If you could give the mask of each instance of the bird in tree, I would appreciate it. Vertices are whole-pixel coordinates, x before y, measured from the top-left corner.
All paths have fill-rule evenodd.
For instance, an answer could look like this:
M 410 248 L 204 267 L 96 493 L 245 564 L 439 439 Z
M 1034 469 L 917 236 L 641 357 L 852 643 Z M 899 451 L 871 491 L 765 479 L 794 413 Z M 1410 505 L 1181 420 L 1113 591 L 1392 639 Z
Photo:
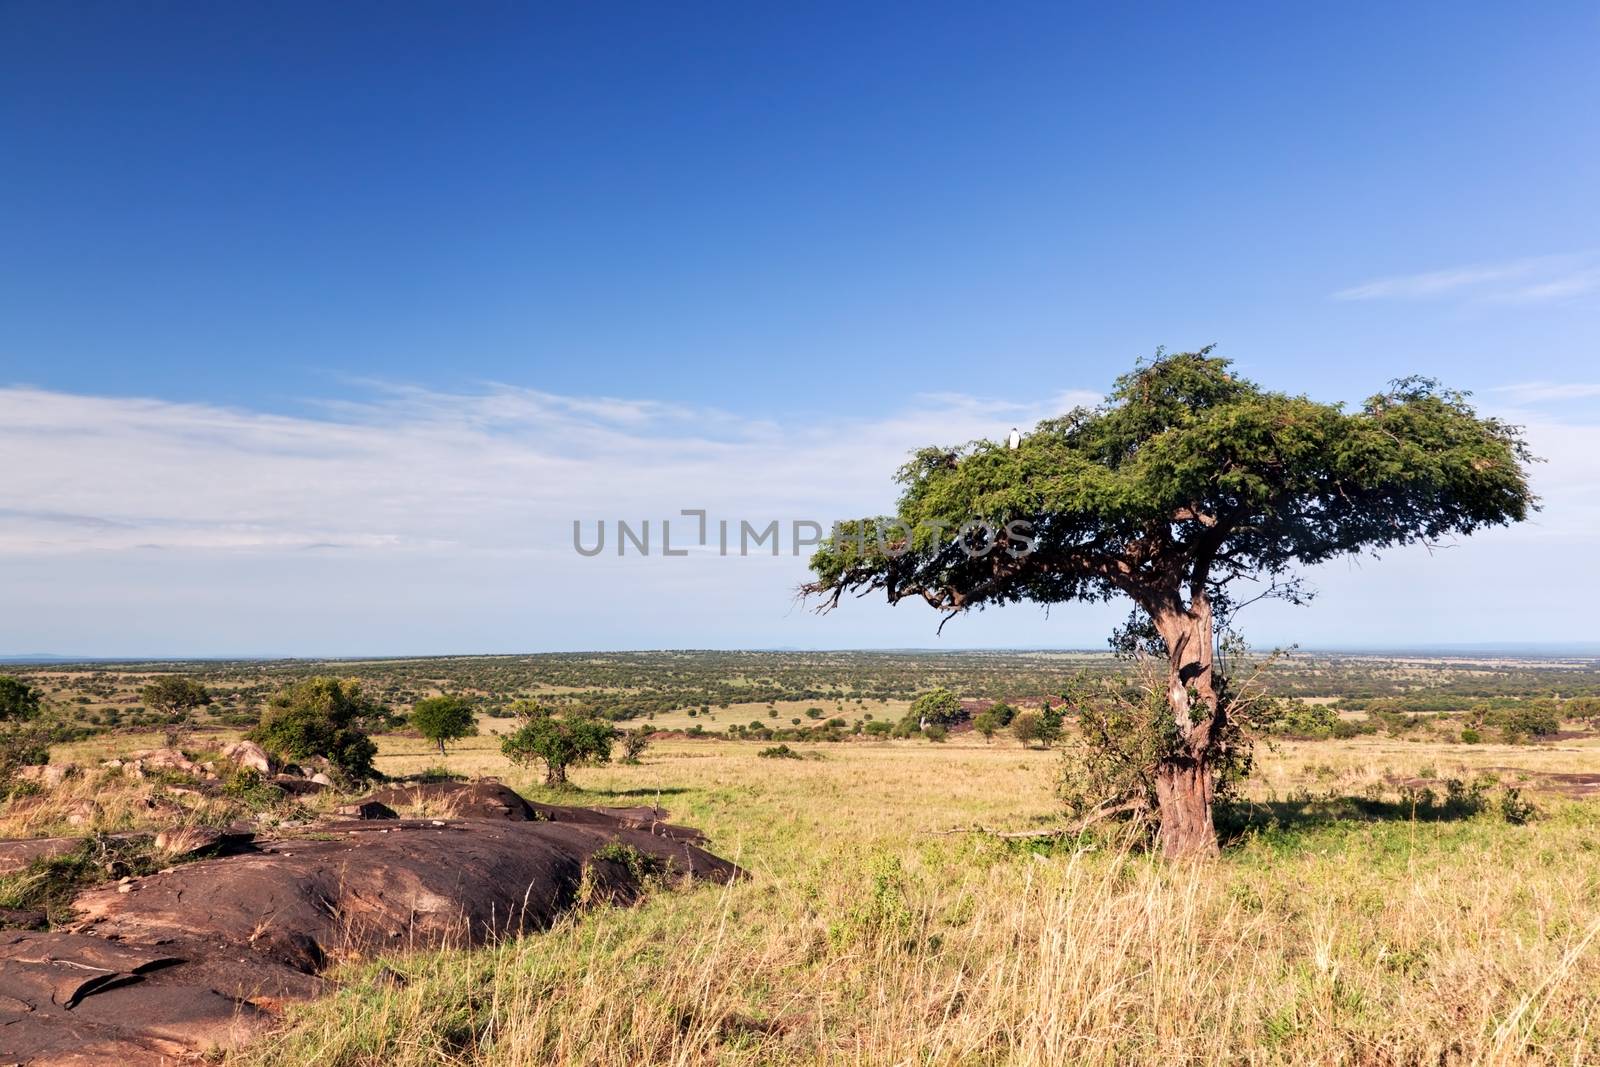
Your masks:
M 1250 583 L 1251 600 L 1273 595 L 1299 604 L 1309 597 L 1295 569 L 1343 556 L 1426 543 L 1523 520 L 1537 505 L 1526 478 L 1531 457 L 1518 427 L 1476 413 L 1465 395 L 1423 378 L 1400 379 L 1355 410 L 1261 388 L 1207 349 L 1144 360 L 1119 380 L 1103 404 L 1042 422 L 1014 448 L 988 441 L 918 451 L 897 475 L 902 488 L 896 515 L 841 523 L 811 559 L 814 580 L 802 588 L 831 610 L 846 593 L 883 592 L 891 602 L 919 598 L 948 615 L 1021 601 L 1049 604 L 1129 598 L 1135 607 L 1135 623 L 1165 655 L 1165 712 L 1169 725 L 1152 769 L 1162 851 L 1173 857 L 1215 854 L 1218 846 L 1212 815 L 1216 764 L 1240 739 L 1216 653 L 1216 639 L 1239 606 L 1235 583 Z

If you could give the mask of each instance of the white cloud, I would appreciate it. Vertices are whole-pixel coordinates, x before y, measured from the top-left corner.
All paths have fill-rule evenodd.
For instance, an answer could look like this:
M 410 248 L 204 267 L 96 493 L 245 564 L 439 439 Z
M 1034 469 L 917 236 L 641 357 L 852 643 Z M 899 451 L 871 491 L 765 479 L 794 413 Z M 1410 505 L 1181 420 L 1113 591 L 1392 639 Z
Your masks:
M 1600 268 L 1594 265 L 1595 253 L 1584 253 L 1523 258 L 1499 263 L 1473 265 L 1375 279 L 1332 293 L 1332 298 L 1340 301 L 1411 300 L 1454 298 L 1520 303 L 1546 302 L 1572 298 L 1600 289 Z
M 463 394 L 374 385 L 359 402 L 328 405 L 303 418 L 151 399 L 83 396 L 32 389 L 0 389 L 0 589 L 28 610 L 0 613 L 0 650 L 86 654 L 415 653 L 614 647 L 1009 645 L 1098 647 L 1125 606 L 1075 607 L 1045 616 L 1032 606 L 1002 609 L 956 623 L 936 639 L 934 612 L 864 602 L 821 620 L 793 601 L 806 562 L 792 553 L 789 521 L 876 514 L 893 506 L 892 473 L 915 447 L 998 436 L 1096 397 L 1062 392 L 1036 404 L 949 395 L 919 397 L 877 418 L 756 419 L 647 401 L 564 397 L 501 385 Z M 1553 627 L 1573 603 L 1530 600 L 1530 590 L 1570 588 L 1592 579 L 1574 571 L 1600 523 L 1600 425 L 1555 419 L 1528 404 L 1569 386 L 1527 383 L 1503 390 L 1508 410 L 1546 461 L 1533 474 L 1547 507 L 1531 524 L 1483 535 L 1434 560 L 1403 552 L 1364 568 L 1318 568 L 1324 596 L 1312 612 L 1262 616 L 1290 641 L 1315 632 L 1358 641 L 1366 622 L 1345 605 L 1381 601 L 1397 587 L 1416 587 L 1424 599 L 1471 588 L 1478 615 L 1443 607 L 1405 617 L 1419 638 L 1548 637 L 1550 632 L 1499 629 L 1538 607 L 1529 624 Z M 678 559 L 623 557 L 582 558 L 571 551 L 571 521 L 651 520 L 656 547 L 663 518 L 673 518 L 673 542 L 685 546 L 695 523 L 676 517 L 682 508 L 706 508 L 713 519 L 784 522 L 783 555 L 725 559 L 705 548 Z
M 159 400 L 80 396 L 29 389 L 0 389 L 0 448 L 12 468 L 0 491 L 0 553 L 116 551 L 153 545 L 171 549 L 279 549 L 332 546 L 373 550 L 532 551 L 554 547 L 549 533 L 576 520 L 659 518 L 689 507 L 715 507 L 731 518 L 830 520 L 884 508 L 894 497 L 889 475 L 915 446 L 1003 435 L 1012 423 L 1028 424 L 1084 398 L 1069 393 L 1037 405 L 947 395 L 917 398 L 909 409 L 875 420 L 828 418 L 783 424 L 641 401 L 566 397 L 499 385 L 466 395 L 384 385 L 362 402 L 326 405 L 324 417 L 293 417 Z
M 1557 383 L 1541 381 L 1535 381 L 1496 387 L 1492 392 L 1504 395 L 1509 402 L 1515 405 L 1544 403 L 1585 399 L 1600 397 L 1600 383 Z

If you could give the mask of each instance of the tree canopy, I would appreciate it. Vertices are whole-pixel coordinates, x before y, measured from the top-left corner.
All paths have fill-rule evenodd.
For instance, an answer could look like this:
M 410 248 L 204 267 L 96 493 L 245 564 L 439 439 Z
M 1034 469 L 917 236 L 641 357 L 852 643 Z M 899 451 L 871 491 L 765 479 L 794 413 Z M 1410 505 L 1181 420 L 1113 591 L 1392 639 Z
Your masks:
M 40 708 L 40 698 L 37 690 L 27 683 L 11 675 L 0 675 L 0 722 L 23 722 L 32 720 L 38 715 Z
M 410 716 L 410 723 L 422 736 L 438 745 L 441 757 L 446 754 L 446 743 L 477 734 L 476 716 L 471 702 L 457 695 L 444 694 L 416 701 Z
M 502 751 L 513 763 L 524 764 L 538 759 L 546 765 L 545 785 L 553 787 L 566 787 L 568 767 L 574 764 L 608 762 L 617 732 L 610 722 L 582 716 L 555 717 L 546 707 L 530 702 L 522 702 L 517 709 L 525 721 L 516 731 L 502 738 Z
M 365 780 L 377 774 L 372 763 L 377 748 L 365 731 L 370 725 L 385 718 L 384 708 L 364 691 L 359 681 L 317 676 L 287 687 L 271 697 L 258 725 L 247 736 L 278 756 L 301 760 L 322 756 L 351 780 Z
M 1228 587 L 1241 578 L 1261 583 L 1256 594 L 1305 599 L 1295 569 L 1352 554 L 1429 543 L 1524 519 L 1536 504 L 1525 477 L 1530 455 L 1518 427 L 1476 414 L 1465 395 L 1423 378 L 1402 379 L 1353 410 L 1259 387 L 1207 349 L 1144 361 L 1118 380 L 1104 403 L 1041 422 L 1014 447 L 992 440 L 918 451 L 898 473 L 901 493 L 896 514 L 842 523 L 810 560 L 815 578 L 803 590 L 833 608 L 846 593 L 883 592 L 891 602 L 919 598 L 949 616 L 988 606 L 1028 601 L 1047 604 L 1128 597 L 1136 606 L 1133 632 L 1164 649 L 1171 661 L 1168 694 L 1174 736 L 1162 755 L 1162 830 L 1169 852 L 1214 850 L 1209 759 L 1238 738 L 1227 720 L 1225 687 L 1214 666 L 1214 635 L 1238 607 Z

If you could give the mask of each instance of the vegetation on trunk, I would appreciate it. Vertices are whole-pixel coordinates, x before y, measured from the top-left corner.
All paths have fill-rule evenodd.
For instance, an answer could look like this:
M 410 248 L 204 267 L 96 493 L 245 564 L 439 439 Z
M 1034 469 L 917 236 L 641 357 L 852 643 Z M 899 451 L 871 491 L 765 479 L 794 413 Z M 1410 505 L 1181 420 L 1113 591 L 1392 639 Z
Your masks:
M 883 591 L 891 602 L 918 598 L 950 616 L 992 605 L 1129 599 L 1136 606 L 1133 630 L 1159 648 L 1166 666 L 1161 688 L 1168 731 L 1149 768 L 1164 852 L 1173 857 L 1214 854 L 1218 846 L 1213 820 L 1217 765 L 1240 740 L 1216 652 L 1218 636 L 1241 605 L 1270 596 L 1301 603 L 1310 595 L 1293 570 L 1344 556 L 1440 540 L 1524 519 L 1536 505 L 1525 476 L 1530 457 L 1518 428 L 1477 414 L 1463 395 L 1421 377 L 1398 381 L 1356 410 L 1262 389 L 1206 350 L 1145 361 L 1120 379 L 1104 403 L 1042 422 L 1015 447 L 992 441 L 918 451 L 898 475 L 903 492 L 895 515 L 843 523 L 811 559 L 815 580 L 803 588 L 830 610 L 848 592 Z

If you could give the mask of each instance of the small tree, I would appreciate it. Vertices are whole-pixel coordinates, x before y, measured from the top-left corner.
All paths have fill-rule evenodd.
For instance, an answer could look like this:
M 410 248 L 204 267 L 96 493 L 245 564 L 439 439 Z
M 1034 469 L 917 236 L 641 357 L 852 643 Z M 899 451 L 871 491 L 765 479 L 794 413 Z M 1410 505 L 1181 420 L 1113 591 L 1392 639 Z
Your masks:
M 910 706 L 905 721 L 917 729 L 924 729 L 928 726 L 947 727 L 965 718 L 965 712 L 958 698 L 946 688 L 940 687 L 918 697 Z
M 1046 700 L 1039 715 L 1036 730 L 1036 738 L 1044 748 L 1049 748 L 1062 737 L 1064 719 L 1063 714 Z
M 426 739 L 437 744 L 441 757 L 447 755 L 446 742 L 476 735 L 478 731 L 473 704 L 459 696 L 447 694 L 418 700 L 413 708 L 409 721 Z
M 377 750 L 364 728 L 371 722 L 382 722 L 388 717 L 382 706 L 364 692 L 359 681 L 317 676 L 292 685 L 271 696 L 258 725 L 247 735 L 269 751 L 293 761 L 323 757 L 348 778 L 357 782 L 376 776 L 372 761 Z
M 631 765 L 638 765 L 642 756 L 650 745 L 653 732 L 648 726 L 641 726 L 623 735 L 624 754 L 621 762 Z M 755 721 L 750 728 L 759 731 L 765 731 L 765 725 Z
M 37 690 L 14 676 L 0 675 L 0 790 L 4 790 L 14 773 L 21 766 L 47 762 L 49 753 L 48 737 L 34 725 L 40 713 L 40 697 Z
M 1029 746 L 1040 739 L 1040 714 L 1035 712 L 1022 712 L 1014 717 L 1010 727 L 1015 738 L 1025 746 Z
M 40 710 L 40 697 L 37 690 L 17 677 L 9 675 L 0 675 L 0 723 L 30 721 L 37 717 Z
M 994 736 L 1001 727 L 1000 719 L 994 713 L 992 709 L 988 709 L 976 716 L 973 721 L 974 729 L 984 737 L 991 744 Z
M 167 675 L 159 678 L 144 686 L 141 692 L 141 703 L 165 718 L 165 742 L 168 747 L 177 747 L 192 724 L 194 711 L 212 702 L 212 696 L 203 684 L 193 679 L 175 675 Z
M 562 789 L 568 785 L 567 770 L 570 765 L 608 763 L 617 731 L 610 723 L 587 717 L 556 717 L 540 705 L 533 705 L 525 711 L 525 721 L 520 728 L 502 739 L 502 750 L 508 759 L 520 765 L 540 759 L 546 768 L 545 785 Z

